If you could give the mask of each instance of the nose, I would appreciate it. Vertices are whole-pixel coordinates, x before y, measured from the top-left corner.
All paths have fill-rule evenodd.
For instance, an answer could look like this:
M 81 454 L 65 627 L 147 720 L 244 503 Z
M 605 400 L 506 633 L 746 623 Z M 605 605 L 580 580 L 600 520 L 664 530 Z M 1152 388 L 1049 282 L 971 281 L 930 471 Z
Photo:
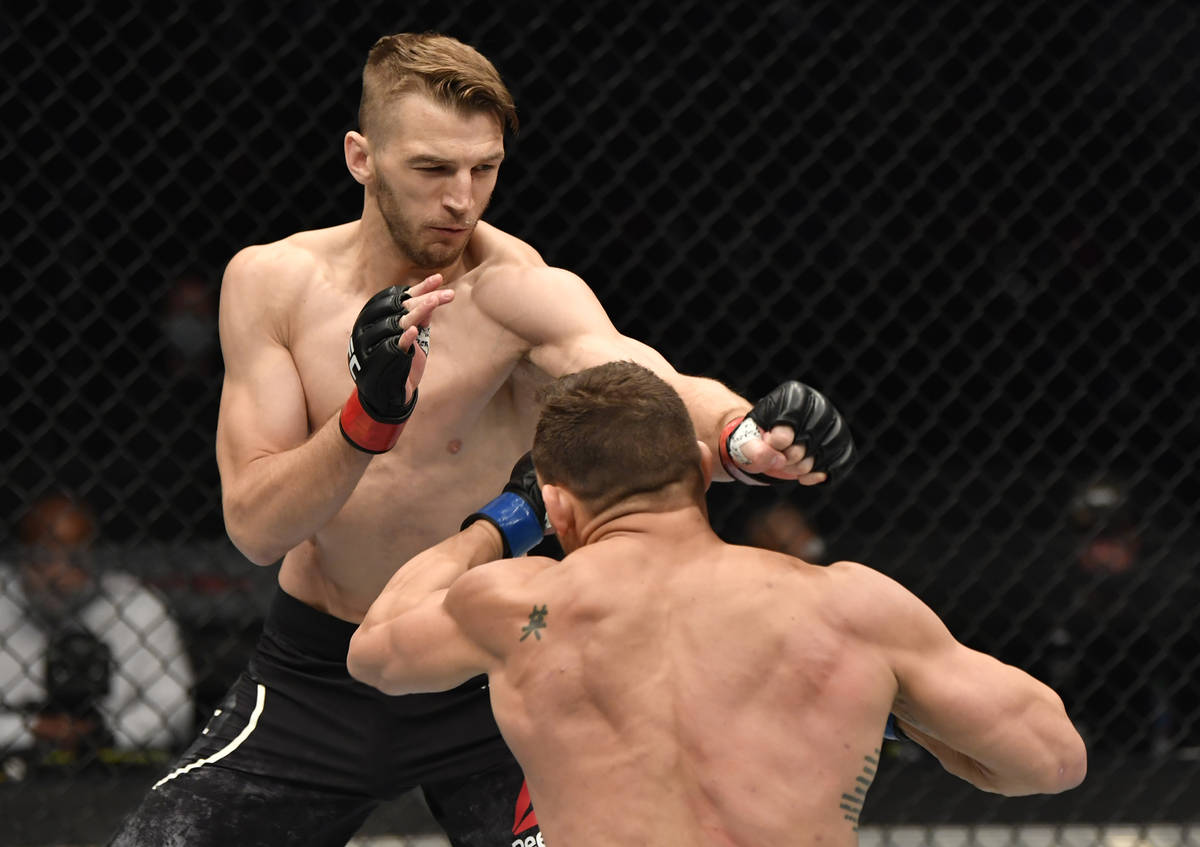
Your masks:
M 443 203 L 446 209 L 451 211 L 458 215 L 463 215 L 470 210 L 472 199 L 472 182 L 470 170 L 464 170 L 455 173 L 448 181 L 443 199 Z

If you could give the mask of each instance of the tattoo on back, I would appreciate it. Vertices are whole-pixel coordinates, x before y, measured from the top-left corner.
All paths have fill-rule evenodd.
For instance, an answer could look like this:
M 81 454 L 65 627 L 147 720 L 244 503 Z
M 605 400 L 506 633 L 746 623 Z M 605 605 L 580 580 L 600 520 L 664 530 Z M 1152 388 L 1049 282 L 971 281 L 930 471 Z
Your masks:
M 531 634 L 535 635 L 535 640 L 541 640 L 542 636 L 540 630 L 547 628 L 546 618 L 548 613 L 547 607 L 544 603 L 540 608 L 535 604 L 529 616 L 529 623 L 522 628 L 522 634 L 519 640 L 524 641 Z
M 876 773 L 881 749 L 876 748 L 873 755 L 865 755 L 862 773 L 856 778 L 853 788 L 848 792 L 842 794 L 840 800 L 840 808 L 843 812 L 844 819 L 850 822 L 853 830 L 858 831 L 859 817 L 867 790 L 870 786 Z

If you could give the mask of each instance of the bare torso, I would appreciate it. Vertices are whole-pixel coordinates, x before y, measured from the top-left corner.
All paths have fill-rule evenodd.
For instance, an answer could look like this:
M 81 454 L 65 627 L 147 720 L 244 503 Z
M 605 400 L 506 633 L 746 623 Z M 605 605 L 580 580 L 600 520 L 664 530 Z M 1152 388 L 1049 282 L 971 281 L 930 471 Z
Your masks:
M 462 272 L 445 283 L 455 291 L 455 301 L 439 310 L 431 326 L 431 349 L 416 409 L 397 445 L 388 453 L 374 457 L 346 503 L 331 520 L 284 557 L 279 577 L 281 587 L 298 599 L 347 620 L 358 621 L 398 566 L 416 553 L 456 531 L 463 517 L 498 492 L 514 462 L 530 445 L 536 417 L 532 398 L 541 374 L 524 356 L 529 346 L 479 311 L 473 295 L 476 286 L 505 284 L 505 278 L 533 265 L 544 265 L 532 249 L 485 224 L 480 224 L 464 257 Z M 310 433 L 315 431 L 340 410 L 353 386 L 346 363 L 346 347 L 351 327 L 366 298 L 356 283 L 355 223 L 293 236 L 281 244 L 306 256 L 311 271 L 306 278 L 287 280 L 286 294 L 277 297 L 284 337 L 303 389 Z
M 840 566 L 819 569 L 767 551 L 727 546 L 701 529 L 695 541 L 650 545 L 637 538 L 616 537 L 578 550 L 561 565 L 550 566 L 529 583 L 522 598 L 547 607 L 545 638 L 513 643 L 502 672 L 490 675 L 494 713 L 511 748 L 523 763 L 547 839 L 575 846 L 680 844 L 758 847 L 856 844 L 858 811 L 878 760 L 883 725 L 897 686 L 884 657 L 855 642 L 834 601 Z

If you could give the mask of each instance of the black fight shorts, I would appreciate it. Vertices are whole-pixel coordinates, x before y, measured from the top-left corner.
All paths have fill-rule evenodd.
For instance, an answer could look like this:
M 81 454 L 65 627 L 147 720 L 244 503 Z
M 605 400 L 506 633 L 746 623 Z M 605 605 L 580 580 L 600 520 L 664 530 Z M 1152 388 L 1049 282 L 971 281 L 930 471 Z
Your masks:
M 505 745 L 492 716 L 485 677 L 478 677 L 447 693 L 389 696 L 350 678 L 344 663 L 355 625 L 322 613 L 278 590 L 247 671 L 239 677 L 194 743 L 153 787 L 111 842 L 112 847 L 252 845 L 344 845 L 379 804 L 419 785 L 432 812 L 455 847 L 508 847 L 541 841 L 519 767 Z

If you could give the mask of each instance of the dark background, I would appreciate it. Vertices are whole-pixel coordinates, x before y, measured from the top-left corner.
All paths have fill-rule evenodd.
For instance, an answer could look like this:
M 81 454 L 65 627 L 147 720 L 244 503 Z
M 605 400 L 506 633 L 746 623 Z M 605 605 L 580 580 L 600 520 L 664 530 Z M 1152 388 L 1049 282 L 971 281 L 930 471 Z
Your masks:
M 5 4 L 0 16 L 3 277 L 0 293 L 4 545 L 22 508 L 42 491 L 67 484 L 97 507 L 108 545 L 170 596 L 204 647 L 200 701 L 205 706 L 238 666 L 271 574 L 240 560 L 224 540 L 213 446 L 221 362 L 212 346 L 189 358 L 175 350 L 165 320 L 180 279 L 214 296 L 226 261 L 241 247 L 358 217 L 362 200 L 341 159 L 341 135 L 355 124 L 362 58 L 379 34 L 434 28 L 472 43 L 493 60 L 513 91 L 521 117 L 488 218 L 589 281 L 621 331 L 657 346 L 680 370 L 717 377 L 753 399 L 789 377 L 820 386 L 849 420 L 863 457 L 855 470 L 831 487 L 779 491 L 720 486 L 711 494 L 715 525 L 735 540 L 749 515 L 788 498 L 818 524 L 833 556 L 859 559 L 897 577 L 933 605 L 962 640 L 1054 680 L 1088 735 L 1093 767 L 1084 787 L 1051 801 L 985 801 L 893 745 L 862 822 L 955 820 L 1197 820 L 1200 711 L 1197 621 L 1200 284 L 1197 280 L 1200 12 L 1192 2 L 745 2 L 289 4 L 259 0 L 222 8 L 205 4 Z M 1102 474 L 1118 480 L 1140 548 L 1135 568 L 1117 575 L 1084 574 L 1076 565 L 1089 536 L 1072 531 L 1069 505 L 1081 485 Z

